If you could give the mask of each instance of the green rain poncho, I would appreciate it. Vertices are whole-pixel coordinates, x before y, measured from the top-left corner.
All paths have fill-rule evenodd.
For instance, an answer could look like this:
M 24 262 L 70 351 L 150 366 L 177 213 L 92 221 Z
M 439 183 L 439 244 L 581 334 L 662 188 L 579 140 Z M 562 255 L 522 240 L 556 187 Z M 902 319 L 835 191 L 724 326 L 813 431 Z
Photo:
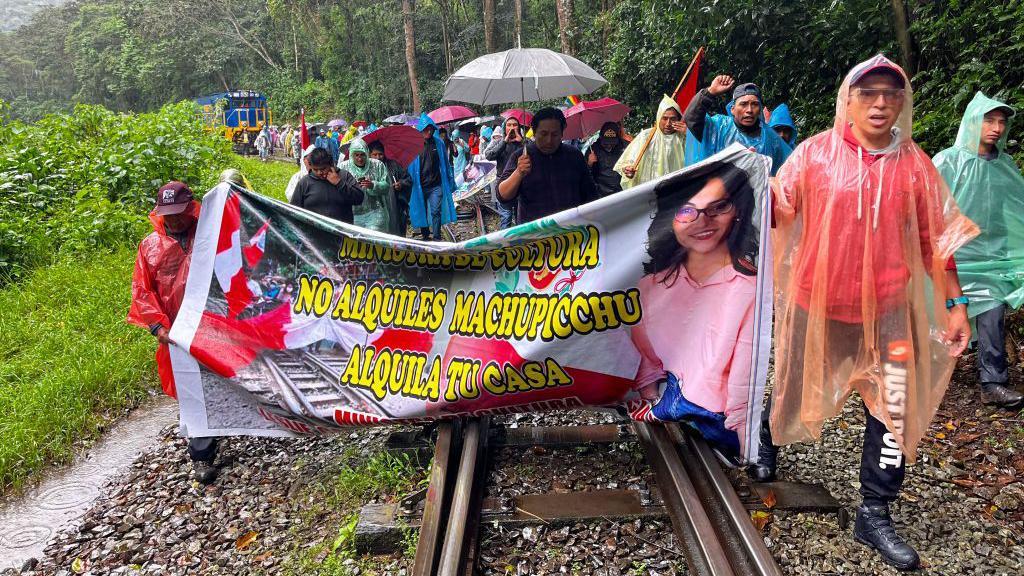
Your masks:
M 970 299 L 968 314 L 974 317 L 1003 303 L 1015 309 L 1024 304 L 1024 179 L 1012 157 L 1005 152 L 1009 125 L 997 144 L 998 158 L 987 160 L 978 155 L 984 114 L 997 109 L 1004 109 L 1010 117 L 1014 111 L 1008 106 L 978 92 L 968 106 L 961 123 L 954 147 L 939 152 L 933 159 L 934 164 L 949 186 L 962 213 L 979 226 L 982 233 L 956 252 L 955 258 L 963 291 Z
M 363 203 L 353 207 L 355 225 L 387 233 L 391 230 L 391 220 L 394 214 L 391 190 L 387 182 L 388 174 L 386 167 L 382 162 L 369 157 L 368 148 L 364 141 L 360 138 L 356 138 L 351 141 L 349 148 L 349 159 L 340 163 L 339 168 L 348 172 L 358 181 L 364 179 L 370 180 L 373 184 L 371 188 L 365 190 L 365 197 Z M 362 167 L 356 165 L 353 158 L 355 154 L 361 152 L 366 156 L 366 161 Z
M 658 109 L 654 127 L 646 129 L 637 134 L 623 152 L 613 169 L 621 175 L 624 168 L 634 164 L 652 130 L 654 134 L 633 179 L 622 176 L 621 185 L 624 190 L 682 169 L 685 164 L 685 134 L 676 133 L 669 135 L 663 134 L 656 124 L 668 109 L 675 109 L 682 119 L 682 113 L 676 101 L 664 95 Z

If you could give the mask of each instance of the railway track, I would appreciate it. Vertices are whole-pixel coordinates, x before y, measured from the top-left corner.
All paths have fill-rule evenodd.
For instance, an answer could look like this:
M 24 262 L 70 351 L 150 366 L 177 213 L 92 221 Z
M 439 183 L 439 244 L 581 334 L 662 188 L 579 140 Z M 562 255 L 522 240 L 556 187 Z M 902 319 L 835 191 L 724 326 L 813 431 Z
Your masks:
M 285 350 L 269 352 L 262 356 L 260 370 L 252 379 L 241 378 L 242 385 L 261 402 L 270 406 L 282 406 L 295 415 L 300 415 L 314 422 L 321 421 L 333 422 L 334 410 L 338 405 L 373 414 L 379 410 L 366 391 L 340 386 L 340 374 L 348 360 L 348 354 L 336 352 L 315 353 L 308 350 Z M 270 388 L 262 383 L 266 381 L 265 376 L 269 376 Z M 251 380 L 252 386 L 246 386 Z
M 671 521 L 691 574 L 702 576 L 781 576 L 782 572 L 750 520 L 749 513 L 705 441 L 673 424 L 632 423 L 632 433 L 641 446 L 655 474 L 659 495 Z M 485 515 L 483 493 L 487 477 L 490 422 L 488 418 L 443 422 L 438 426 L 429 485 L 424 496 L 419 540 L 411 576 L 469 576 L 476 573 L 480 523 L 501 517 L 493 509 Z M 620 492 L 604 491 L 587 498 L 586 493 L 562 494 L 556 498 L 535 500 L 541 505 L 532 512 L 516 506 L 512 514 L 531 516 L 546 523 L 563 515 L 568 519 L 600 517 L 604 514 L 643 514 L 652 507 Z M 615 441 L 620 435 L 615 426 L 583 426 L 554 429 L 540 428 L 502 438 L 502 445 L 528 446 L 533 441 L 565 444 Z

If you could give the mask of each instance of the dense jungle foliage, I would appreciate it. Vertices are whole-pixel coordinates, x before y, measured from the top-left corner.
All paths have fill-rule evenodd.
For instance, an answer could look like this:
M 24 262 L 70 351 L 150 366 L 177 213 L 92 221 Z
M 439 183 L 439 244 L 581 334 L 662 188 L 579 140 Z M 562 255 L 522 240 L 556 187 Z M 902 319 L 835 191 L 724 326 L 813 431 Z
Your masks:
M 963 107 L 976 90 L 1024 105 L 1024 71 L 1016 65 L 1024 48 L 1024 3 L 1019 1 L 817 0 L 765 3 L 724 0 L 522 0 L 522 45 L 572 52 L 607 77 L 610 84 L 598 94 L 616 97 L 634 106 L 631 129 L 648 121 L 662 92 L 671 91 L 698 46 L 708 46 L 705 76 L 725 72 L 763 85 L 769 106 L 788 100 L 805 135 L 829 126 L 838 82 L 851 65 L 881 51 L 902 62 L 914 74 L 918 141 L 932 153 L 951 143 Z M 324 0 L 224 0 L 212 3 L 189 0 L 80 0 L 38 12 L 28 25 L 0 36 L 0 98 L 12 103 L 13 116 L 29 119 L 79 103 L 98 103 L 115 110 L 153 110 L 165 104 L 232 87 L 265 90 L 279 119 L 293 119 L 302 105 L 317 119 L 365 117 L 374 118 L 412 109 L 411 88 L 405 58 L 402 0 L 367 0 L 359 3 Z M 437 106 L 447 74 L 486 51 L 485 20 L 493 21 L 493 51 L 516 46 L 514 0 L 406 0 L 413 12 L 415 66 L 423 109 Z

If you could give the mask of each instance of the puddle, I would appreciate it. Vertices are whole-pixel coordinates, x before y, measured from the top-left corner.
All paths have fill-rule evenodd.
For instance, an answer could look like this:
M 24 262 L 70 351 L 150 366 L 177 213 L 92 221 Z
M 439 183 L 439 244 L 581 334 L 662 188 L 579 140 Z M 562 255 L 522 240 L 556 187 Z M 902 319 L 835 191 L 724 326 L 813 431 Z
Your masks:
M 74 464 L 49 473 L 45 479 L 22 496 L 0 505 L 0 571 L 11 567 L 20 568 L 30 557 L 41 558 L 45 545 L 50 538 L 79 519 L 102 494 L 104 485 L 132 464 L 142 451 L 157 445 L 161 430 L 166 426 L 177 422 L 179 408 L 174 400 L 161 396 L 157 400 L 132 412 L 127 418 L 116 423 L 97 441 L 85 455 L 78 458 Z

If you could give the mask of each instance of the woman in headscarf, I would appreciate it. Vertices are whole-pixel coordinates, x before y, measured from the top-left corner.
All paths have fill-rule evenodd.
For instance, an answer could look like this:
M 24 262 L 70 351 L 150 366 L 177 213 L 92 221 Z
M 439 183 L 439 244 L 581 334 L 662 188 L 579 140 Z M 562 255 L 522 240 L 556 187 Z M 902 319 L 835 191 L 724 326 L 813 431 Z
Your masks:
M 614 170 L 621 174 L 621 189 L 627 189 L 682 169 L 685 163 L 686 126 L 682 122 L 682 114 L 677 103 L 669 96 L 664 96 L 657 111 L 656 126 L 641 131 L 625 149 L 614 166 Z M 640 153 L 646 144 L 647 148 L 642 159 Z
M 354 223 L 358 226 L 386 233 L 391 232 L 391 207 L 389 189 L 387 182 L 387 169 L 382 162 L 370 157 L 367 145 L 361 138 L 355 138 L 349 142 L 349 159 L 339 163 L 339 169 L 349 172 L 364 190 L 365 196 L 364 202 L 354 208 Z

